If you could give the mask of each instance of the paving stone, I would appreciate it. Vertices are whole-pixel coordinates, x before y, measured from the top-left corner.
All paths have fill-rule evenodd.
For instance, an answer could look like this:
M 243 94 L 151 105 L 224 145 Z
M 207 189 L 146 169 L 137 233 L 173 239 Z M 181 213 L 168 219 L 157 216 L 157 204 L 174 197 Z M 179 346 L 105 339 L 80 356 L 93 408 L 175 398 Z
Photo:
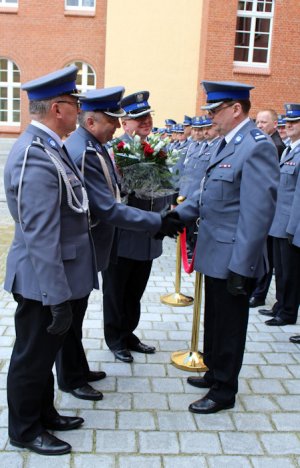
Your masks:
M 180 455 L 180 454 L 176 456 L 164 456 L 163 459 L 163 467 L 166 468 L 206 468 L 207 464 L 205 458 L 200 456 L 192 456 Z
M 112 431 L 102 430 L 104 431 L 96 431 L 96 452 L 105 453 L 115 453 L 117 448 L 117 453 L 131 452 L 135 453 L 137 448 L 136 444 L 135 433 L 132 431 L 116 431 L 118 430 Z
M 292 459 L 285 458 L 281 457 L 268 457 L 265 456 L 261 457 L 251 457 L 250 459 L 252 463 L 254 468 L 291 468 L 296 466 L 292 460 Z
M 292 376 L 290 371 L 288 370 L 286 366 L 276 365 L 271 366 L 267 365 L 263 366 L 259 366 L 259 368 L 264 378 L 280 378 L 284 379 L 289 378 Z
M 286 411 L 300 411 L 300 400 L 299 395 L 289 395 L 285 396 L 275 396 L 274 398 L 277 402 L 281 409 L 285 410 Z
M 300 454 L 300 443 L 299 439 L 296 434 L 286 433 L 275 433 L 271 434 L 261 434 L 261 440 L 267 452 L 272 455 L 282 455 L 287 454 L 293 455 Z
M 265 353 L 264 356 L 268 364 L 292 364 L 296 362 L 292 354 L 288 354 L 270 353 Z
M 179 453 L 179 445 L 178 441 L 177 434 L 173 432 L 156 432 L 151 431 L 147 432 L 139 432 L 139 444 L 141 453 L 156 453 L 158 454 Z
M 256 412 L 263 411 L 261 412 L 270 411 L 275 411 L 279 409 L 279 405 L 272 401 L 271 397 L 267 395 L 263 396 L 255 395 L 245 395 L 247 396 L 242 396 L 241 399 L 247 411 L 252 412 Z
M 74 457 L 74 468 L 115 468 L 116 464 L 115 463 L 115 457 L 113 456 L 96 454 L 98 455 L 90 454 L 75 454 Z
M 153 415 L 149 412 L 141 411 L 138 412 L 134 411 L 124 411 L 119 413 L 118 418 L 118 429 L 146 430 L 150 429 L 151 430 L 155 429 L 155 424 Z
M 292 374 L 294 377 L 299 378 L 300 378 L 300 365 L 288 365 L 287 368 Z
M 125 456 L 123 455 L 119 457 L 119 468 L 161 468 L 161 458 L 158 456 L 142 456 L 138 455 L 134 456 Z
M 234 430 L 234 425 L 231 418 L 232 412 L 222 412 L 220 413 L 211 414 L 205 415 L 195 414 L 193 415 L 195 419 L 198 429 L 202 431 L 229 431 Z
M 91 452 L 93 447 L 93 431 L 88 429 L 81 429 L 81 428 L 74 431 L 65 431 L 63 435 L 62 439 L 69 443 L 72 447 L 72 452 Z
M 130 394 L 108 393 L 107 393 L 101 401 L 95 403 L 95 407 L 98 409 L 104 409 L 123 410 L 127 410 L 131 408 L 131 404 L 132 398 Z
M 223 449 L 225 454 L 246 454 L 244 455 L 262 454 L 263 450 L 259 441 L 256 434 L 250 433 L 227 432 L 223 433 L 220 433 L 220 438 Z
M 238 456 L 217 456 L 213 457 L 209 456 L 208 459 L 209 468 L 246 468 L 251 467 L 251 465 L 249 461 L 246 457 Z
M 271 346 L 270 344 L 263 341 L 264 342 L 259 342 L 257 341 L 253 342 L 247 341 L 246 344 L 246 351 L 249 352 L 271 352 L 272 350 Z
M 158 426 L 160 430 L 178 431 L 194 430 L 196 429 L 196 425 L 192 416 L 192 415 L 185 411 L 179 412 L 168 412 L 170 411 L 161 412 L 161 411 L 157 413 L 158 422 Z
M 235 425 L 238 431 L 257 431 L 259 428 L 259 431 L 272 431 L 273 429 L 272 425 L 268 416 L 264 414 L 258 413 L 253 413 L 249 414 L 245 413 L 233 413 L 232 417 L 235 423 Z
M 118 380 L 118 386 L 117 384 L 118 392 L 123 392 L 127 393 L 134 392 L 149 392 L 150 390 L 150 382 L 148 378 L 144 378 L 132 377 L 128 378 L 124 377 L 120 377 Z
M 103 362 L 100 369 L 106 372 L 108 376 L 132 376 L 133 374 L 133 370 L 131 366 L 125 363 L 119 362 L 111 362 L 107 363 Z
M 300 435 L 300 414 L 298 413 L 292 412 L 294 413 L 276 413 L 272 415 L 272 419 L 274 422 L 275 426 L 278 431 L 294 431 L 299 433 Z
M 270 393 L 270 389 L 272 394 L 285 394 L 286 392 L 285 390 L 279 381 L 274 379 L 251 379 L 250 381 L 249 379 L 249 384 L 254 393 L 262 394 L 266 394 Z
M 168 409 L 168 406 L 167 395 L 163 394 L 153 393 L 136 393 L 134 394 L 133 395 L 133 405 L 134 409 L 140 410 L 143 409 L 152 409 L 161 410 Z
M 167 393 L 171 391 L 174 393 L 178 393 L 183 391 L 183 385 L 180 379 L 166 377 L 164 378 L 153 378 L 152 381 L 153 390 L 156 392 L 162 392 Z
M 251 365 L 243 364 L 242 369 L 241 367 L 240 377 L 247 378 L 260 378 L 261 376 L 261 374 L 259 370 L 261 366 Z
M 7 467 L 16 468 L 22 468 L 23 466 L 23 458 L 21 454 L 22 453 L 15 452 L 17 453 L 3 453 L 3 451 L 0 455 L 0 466 L 4 468 L 9 468 Z M 29 465 L 28 465 L 26 466 L 31 466 Z
M 32 453 L 28 453 L 28 457 L 26 465 L 26 468 L 34 468 L 42 466 L 44 468 L 68 468 L 70 465 L 71 457 L 69 454 L 55 457 L 51 456 L 43 456 L 41 462 L 41 455 Z M 2 461 L 2 455 L 1 457 L 1 463 Z M 15 468 L 14 465 L 13 468 Z
M 92 409 L 94 410 L 80 410 L 77 415 L 84 418 L 84 428 L 109 429 L 116 429 L 116 413 L 113 411 L 107 411 L 101 410 L 103 411 Z
M 288 393 L 292 394 L 296 394 L 299 395 L 300 393 L 300 379 L 296 379 L 290 380 L 285 379 L 283 382 L 283 386 L 288 389 Z
M 136 364 L 133 368 L 133 375 L 136 376 L 147 376 L 151 377 L 164 376 L 166 375 L 166 370 L 164 365 L 162 364 L 156 364 L 150 363 L 148 364 Z
M 187 432 L 183 433 L 179 433 L 179 436 L 181 452 L 188 454 L 190 453 L 211 454 L 219 454 L 221 449 L 219 439 L 217 435 L 213 433 L 209 434 L 205 432 Z

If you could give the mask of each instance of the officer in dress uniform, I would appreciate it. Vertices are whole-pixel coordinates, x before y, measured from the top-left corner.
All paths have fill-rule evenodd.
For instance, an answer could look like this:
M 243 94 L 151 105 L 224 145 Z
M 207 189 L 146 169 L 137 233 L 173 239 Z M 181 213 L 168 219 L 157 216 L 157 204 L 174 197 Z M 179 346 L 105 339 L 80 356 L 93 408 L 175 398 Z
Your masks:
M 140 302 L 150 275 L 153 260 L 162 254 L 162 241 L 154 238 L 145 233 L 134 230 L 129 230 L 127 225 L 127 229 L 120 229 L 118 233 L 117 252 L 117 260 L 110 262 L 108 268 L 102 272 L 103 284 L 103 308 L 105 320 L 105 340 L 117 359 L 124 362 L 133 362 L 132 350 L 141 353 L 151 354 L 155 352 L 155 347 L 142 343 L 134 332 L 139 323 L 141 306 Z M 121 105 L 126 112 L 126 116 L 122 118 L 122 124 L 125 132 L 120 138 L 124 141 L 131 141 L 133 132 L 145 141 L 151 131 L 152 125 L 151 108 L 148 101 L 149 91 L 141 91 L 123 98 Z M 138 200 L 145 211 L 160 211 L 164 209 L 165 205 L 157 205 L 148 200 Z M 128 204 L 133 206 L 137 200 L 129 196 Z M 153 217 L 157 218 L 157 214 L 153 213 Z
M 280 136 L 285 146 L 288 146 L 290 143 L 290 139 L 287 135 L 285 127 L 286 125 L 286 116 L 282 114 L 278 114 L 278 122 L 277 129 Z
M 274 109 L 266 109 L 259 111 L 256 117 L 256 126 L 270 136 L 277 149 L 278 159 L 280 161 L 281 156 L 286 146 L 283 142 L 277 130 L 278 120 L 278 115 Z M 272 279 L 274 263 L 273 262 L 273 238 L 268 235 L 267 244 L 269 267 L 268 273 L 258 280 L 252 295 L 249 301 L 251 307 L 256 307 L 265 305 L 265 300 L 267 296 L 270 284 Z
M 293 208 L 294 197 L 300 170 L 300 104 L 286 104 L 286 130 L 291 142 L 290 146 L 283 152 L 280 164 L 280 181 L 278 189 L 278 196 L 275 215 L 273 221 L 270 231 L 270 235 L 274 237 L 274 258 L 276 289 L 276 302 L 271 311 L 260 311 L 265 315 L 272 317 L 264 323 L 270 326 L 281 326 L 291 324 L 295 324 L 297 320 L 300 295 L 299 283 L 300 273 L 300 257 L 299 250 L 295 248 L 289 240 L 289 234 L 294 235 L 296 231 L 297 221 L 299 217 L 298 213 Z M 299 210 L 298 204 L 295 209 Z
M 124 87 L 112 87 L 110 88 L 92 90 L 80 96 L 81 110 L 78 118 L 79 126 L 65 142 L 66 147 L 74 162 L 82 172 L 89 200 L 90 211 L 92 219 L 92 232 L 96 253 L 98 271 L 103 271 L 108 267 L 110 258 L 113 262 L 116 252 L 116 242 L 117 234 L 116 227 L 131 229 L 142 232 L 146 235 L 153 235 L 162 230 L 170 235 L 175 234 L 177 230 L 175 221 L 165 216 L 163 222 L 160 213 L 150 213 L 120 203 L 120 195 L 117 175 L 115 171 L 113 162 L 105 146 L 107 142 L 111 140 L 116 129 L 120 127 L 119 118 L 127 114 L 121 109 L 120 104 L 124 91 Z M 86 376 L 89 370 L 82 343 L 82 326 L 85 310 L 78 317 L 76 333 L 68 337 L 58 355 L 57 364 L 58 383 L 60 388 L 68 391 L 73 390 L 72 394 L 82 399 L 95 400 L 98 392 L 87 384 Z M 104 316 L 104 332 L 107 345 L 111 347 L 115 334 L 119 334 L 121 318 L 110 313 Z
M 251 104 L 249 98 L 251 86 L 240 83 L 203 81 L 208 103 L 204 108 L 208 110 L 213 123 L 224 137 L 217 150 L 211 157 L 200 192 L 184 202 L 175 209 L 181 219 L 186 222 L 199 217 L 200 221 L 198 233 L 195 262 L 195 270 L 205 274 L 204 362 L 209 369 L 203 377 L 189 377 L 187 382 L 197 387 L 210 389 L 205 396 L 190 405 L 189 411 L 203 414 L 212 413 L 233 407 L 238 389 L 238 376 L 242 363 L 245 344 L 249 309 L 249 298 L 254 278 L 262 276 L 266 270 L 266 239 L 274 215 L 279 171 L 276 149 L 270 138 L 258 129 L 248 116 Z
M 7 259 L 5 289 L 13 294 L 17 304 L 15 319 L 16 339 L 11 358 L 7 383 L 9 418 L 9 433 L 11 445 L 24 447 L 43 455 L 58 455 L 70 452 L 71 446 L 52 435 L 47 430 L 66 430 L 78 428 L 83 422 L 83 418 L 60 416 L 53 405 L 54 391 L 54 381 L 52 370 L 56 355 L 62 345 L 72 323 L 72 317 L 85 301 L 91 290 L 98 287 L 98 281 L 93 248 L 89 227 L 87 198 L 80 173 L 69 158 L 63 147 L 62 138 L 75 129 L 78 110 L 78 102 L 75 87 L 77 67 L 70 66 L 24 84 L 21 88 L 27 91 L 30 102 L 30 110 L 33 120 L 11 149 L 5 168 L 4 179 L 8 206 L 15 223 L 15 235 Z

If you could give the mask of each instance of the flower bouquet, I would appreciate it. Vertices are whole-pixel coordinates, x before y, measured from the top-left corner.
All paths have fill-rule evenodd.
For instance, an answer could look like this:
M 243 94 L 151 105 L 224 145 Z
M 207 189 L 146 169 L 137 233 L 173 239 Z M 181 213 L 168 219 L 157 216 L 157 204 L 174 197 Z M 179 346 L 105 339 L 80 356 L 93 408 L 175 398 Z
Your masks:
M 155 209 L 154 205 L 160 206 L 164 203 L 158 203 L 158 199 L 164 200 L 165 205 L 172 203 L 176 193 L 173 186 L 172 176 L 167 163 L 167 153 L 164 149 L 169 142 L 168 138 L 161 140 L 159 135 L 151 135 L 147 141 L 142 141 L 138 135 L 135 135 L 130 142 L 117 139 L 113 141 L 112 146 L 116 165 L 122 177 L 122 191 L 127 194 L 128 203 L 132 206 L 137 206 L 144 209 L 149 209 L 159 211 L 159 209 Z M 137 200 L 149 200 L 148 204 Z

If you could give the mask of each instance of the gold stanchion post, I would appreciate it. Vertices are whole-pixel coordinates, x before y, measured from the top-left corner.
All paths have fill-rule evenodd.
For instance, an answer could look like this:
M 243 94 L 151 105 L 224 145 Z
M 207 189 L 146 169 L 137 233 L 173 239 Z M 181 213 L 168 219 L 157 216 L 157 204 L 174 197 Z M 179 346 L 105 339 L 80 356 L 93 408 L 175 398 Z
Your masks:
M 174 365 L 174 366 L 183 370 L 198 372 L 203 372 L 207 370 L 207 368 L 204 364 L 202 354 L 198 350 L 200 316 L 202 296 L 201 297 L 202 289 L 202 274 L 196 271 L 195 282 L 195 296 L 193 312 L 192 334 L 191 341 L 191 350 L 187 350 L 179 351 L 172 353 L 171 357 L 171 361 Z
M 180 236 L 178 236 L 176 246 L 176 261 L 175 284 L 175 292 L 163 296 L 162 295 L 160 299 L 162 303 L 172 306 L 176 306 L 180 307 L 185 306 L 189 306 L 193 304 L 193 298 L 189 296 L 185 295 L 180 292 L 181 282 L 181 253 Z M 180 196 L 176 199 L 178 204 L 183 202 L 185 198 Z

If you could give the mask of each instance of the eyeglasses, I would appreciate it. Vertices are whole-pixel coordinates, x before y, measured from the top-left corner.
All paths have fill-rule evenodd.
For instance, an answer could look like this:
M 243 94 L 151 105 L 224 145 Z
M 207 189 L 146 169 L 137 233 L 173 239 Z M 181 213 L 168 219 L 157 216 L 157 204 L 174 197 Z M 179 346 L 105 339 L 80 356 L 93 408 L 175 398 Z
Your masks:
M 78 108 L 76 109 L 80 109 L 81 105 L 80 101 L 79 100 L 75 101 L 61 100 L 55 101 L 58 103 L 67 103 L 71 105 L 74 105 Z
M 228 108 L 228 107 L 232 107 L 235 103 L 236 102 L 233 102 L 227 105 L 222 107 L 220 106 L 213 109 L 208 110 L 208 115 L 213 116 L 214 116 L 222 110 Z

